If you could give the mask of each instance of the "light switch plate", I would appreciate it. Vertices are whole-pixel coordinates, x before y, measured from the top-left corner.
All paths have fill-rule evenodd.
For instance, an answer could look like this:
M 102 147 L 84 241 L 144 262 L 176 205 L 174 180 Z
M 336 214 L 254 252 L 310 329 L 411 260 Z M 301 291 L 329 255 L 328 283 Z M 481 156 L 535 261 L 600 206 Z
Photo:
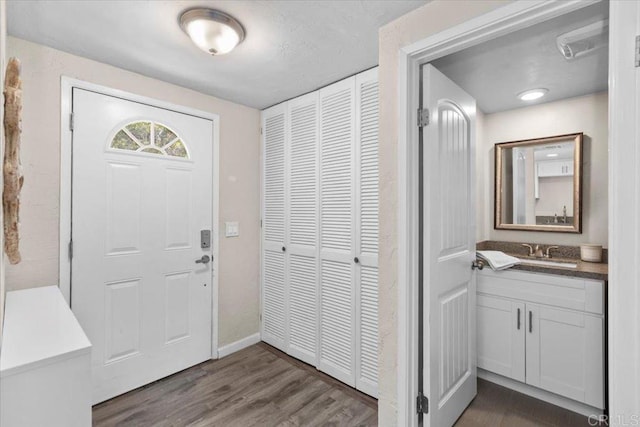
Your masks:
M 239 223 L 237 222 L 225 222 L 225 237 L 235 237 L 239 236 Z

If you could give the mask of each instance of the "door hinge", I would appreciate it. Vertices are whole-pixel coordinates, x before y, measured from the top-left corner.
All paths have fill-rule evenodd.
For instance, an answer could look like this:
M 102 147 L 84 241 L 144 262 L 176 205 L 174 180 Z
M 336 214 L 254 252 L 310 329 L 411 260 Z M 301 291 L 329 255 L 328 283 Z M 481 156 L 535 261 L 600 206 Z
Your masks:
M 637 35 L 635 41 L 635 67 L 640 67 L 640 35 Z
M 417 413 L 422 414 L 428 414 L 429 410 L 429 399 L 421 392 L 419 392 L 417 398 Z
M 72 113 L 70 113 L 69 124 L 69 130 L 72 131 L 74 130 L 74 114 Z
M 70 260 L 72 259 L 73 255 L 73 242 L 74 241 L 70 240 L 68 246 L 68 255 Z
M 418 127 L 424 127 L 428 125 L 429 123 L 429 110 L 420 108 L 417 111 L 417 117 Z

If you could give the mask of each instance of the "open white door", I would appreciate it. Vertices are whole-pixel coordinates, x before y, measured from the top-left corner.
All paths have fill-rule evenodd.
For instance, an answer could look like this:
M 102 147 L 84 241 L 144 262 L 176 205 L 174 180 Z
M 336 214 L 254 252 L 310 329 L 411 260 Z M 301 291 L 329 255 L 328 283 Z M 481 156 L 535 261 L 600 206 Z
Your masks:
M 474 99 L 431 65 L 424 65 L 423 69 L 422 108 L 429 111 L 429 124 L 423 127 L 422 143 L 423 217 L 423 393 L 429 399 L 428 412 L 424 417 L 424 424 L 433 427 L 452 426 L 476 394 L 476 340 L 475 317 L 476 296 L 475 277 L 470 267 L 475 258 L 475 127 L 476 105 Z

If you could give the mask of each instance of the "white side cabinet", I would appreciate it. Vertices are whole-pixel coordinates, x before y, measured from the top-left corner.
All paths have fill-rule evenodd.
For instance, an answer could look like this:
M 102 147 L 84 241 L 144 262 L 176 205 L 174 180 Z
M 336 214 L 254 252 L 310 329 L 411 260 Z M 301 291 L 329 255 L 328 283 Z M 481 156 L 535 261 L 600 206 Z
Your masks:
M 37 426 L 60 427 L 85 427 L 91 425 L 91 345 L 56 285 L 7 293 L 2 350 L 0 358 L 0 426 L 7 427 Z
M 572 400 L 593 408 L 604 409 L 604 282 L 600 281 L 515 271 L 494 272 L 484 271 L 478 274 L 478 367 L 484 370 Z

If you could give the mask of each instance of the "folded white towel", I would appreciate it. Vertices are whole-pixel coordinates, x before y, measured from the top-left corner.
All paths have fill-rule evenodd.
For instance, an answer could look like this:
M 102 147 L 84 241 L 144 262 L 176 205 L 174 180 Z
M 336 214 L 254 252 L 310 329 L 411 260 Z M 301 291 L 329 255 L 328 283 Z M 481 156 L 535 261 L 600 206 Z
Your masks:
M 477 251 L 477 257 L 481 259 L 486 261 L 492 269 L 497 271 L 507 269 L 515 265 L 520 264 L 520 259 L 506 254 L 500 251 Z

